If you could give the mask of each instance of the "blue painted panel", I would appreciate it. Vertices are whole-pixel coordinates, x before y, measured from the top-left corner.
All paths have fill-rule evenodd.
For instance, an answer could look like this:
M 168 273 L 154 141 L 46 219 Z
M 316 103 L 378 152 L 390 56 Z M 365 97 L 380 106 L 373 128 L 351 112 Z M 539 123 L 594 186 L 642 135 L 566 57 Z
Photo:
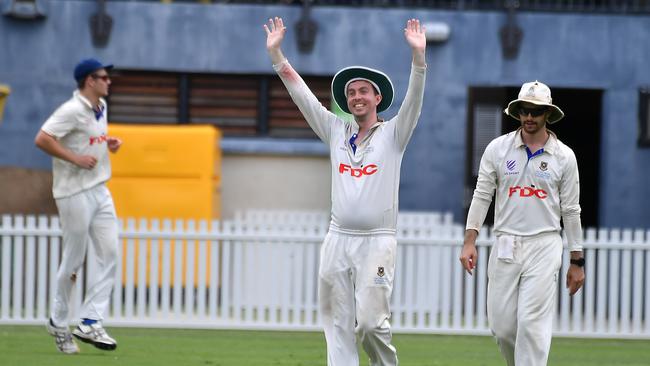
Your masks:
M 164 4 L 153 2 L 109 2 L 106 8 L 115 21 L 107 48 L 93 48 L 88 21 L 96 6 L 93 2 L 60 0 L 47 3 L 47 19 L 30 23 L 0 16 L 0 82 L 12 87 L 5 111 L 4 123 L 0 127 L 0 164 L 48 169 L 51 160 L 33 146 L 33 138 L 41 124 L 54 109 L 69 97 L 75 85 L 71 73 L 76 60 L 92 55 L 123 68 L 153 70 L 256 74 L 273 72 L 265 49 L 265 36 L 262 25 L 270 16 L 282 15 L 289 29 L 284 49 L 293 66 L 302 74 L 331 75 L 344 66 L 358 64 L 382 69 L 392 77 L 396 87 L 396 101 L 384 115 L 391 117 L 396 113 L 407 87 L 410 52 L 403 39 L 402 30 L 407 18 L 418 17 L 425 21 L 443 21 L 450 25 L 451 34 L 448 42 L 430 45 L 427 52 L 429 70 L 422 116 L 404 158 L 400 207 L 404 209 L 452 211 L 458 220 L 463 221 L 461 204 L 465 172 L 465 149 L 467 93 L 470 86 L 519 86 L 525 80 L 539 79 L 554 87 L 603 89 L 602 154 L 600 188 L 602 226 L 650 227 L 650 206 L 646 197 L 650 196 L 650 150 L 636 147 L 638 87 L 650 85 L 650 69 L 646 66 L 650 53 L 650 17 L 543 13 L 519 13 L 516 20 L 525 33 L 517 60 L 507 61 L 502 57 L 498 32 L 506 20 L 505 12 L 465 12 L 395 9 L 319 7 L 313 9 L 313 16 L 320 26 L 313 53 L 305 55 L 298 53 L 294 27 L 300 15 L 300 8 L 291 6 Z M 321 150 L 309 146 L 307 153 Z

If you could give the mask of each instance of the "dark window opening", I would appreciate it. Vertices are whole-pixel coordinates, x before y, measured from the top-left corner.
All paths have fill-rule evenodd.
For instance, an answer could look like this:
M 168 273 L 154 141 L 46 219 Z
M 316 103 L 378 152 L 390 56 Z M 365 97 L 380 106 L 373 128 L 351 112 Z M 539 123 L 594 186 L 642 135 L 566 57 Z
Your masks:
M 640 90 L 639 95 L 639 130 L 638 145 L 641 147 L 650 147 L 650 88 L 645 88 Z
M 561 108 L 565 114 L 565 118 L 559 122 L 546 126 L 552 131 L 556 133 L 559 139 L 574 151 L 577 159 L 581 184 L 580 201 L 582 226 L 587 227 L 598 227 L 600 151 L 602 90 L 554 88 L 551 84 L 553 103 Z M 468 110 L 466 179 L 464 203 L 465 214 L 469 208 L 478 173 L 480 159 L 487 144 L 495 137 L 517 129 L 519 122 L 502 113 L 509 102 L 517 98 L 520 87 L 473 87 L 469 89 Z M 486 225 L 493 225 L 493 203 L 485 221 Z

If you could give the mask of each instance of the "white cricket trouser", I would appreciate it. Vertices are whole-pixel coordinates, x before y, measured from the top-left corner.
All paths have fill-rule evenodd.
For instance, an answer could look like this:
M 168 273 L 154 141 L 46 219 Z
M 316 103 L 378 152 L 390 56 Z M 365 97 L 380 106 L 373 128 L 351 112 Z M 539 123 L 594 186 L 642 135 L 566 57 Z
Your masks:
M 82 267 L 90 242 L 94 255 L 89 255 L 86 270 L 86 293 L 80 317 L 98 320 L 102 320 L 108 307 L 115 276 L 118 245 L 118 225 L 113 201 L 110 192 L 103 183 L 92 188 L 69 197 L 56 200 L 61 224 L 63 237 L 62 258 L 57 275 L 57 283 L 51 317 L 55 324 L 62 326 L 68 325 L 69 310 L 71 303 L 71 294 L 74 284 L 74 276 Z
M 392 235 L 351 235 L 329 232 L 322 245 L 319 274 L 319 300 L 327 346 L 328 366 L 359 366 L 359 358 L 355 336 L 355 330 L 365 351 L 369 357 L 371 366 L 392 366 L 398 363 L 396 349 L 391 345 L 390 316 L 390 301 L 393 285 L 397 239 Z
M 488 272 L 488 289 L 487 308 L 489 324 L 508 366 L 546 366 L 551 343 L 554 308 L 558 284 L 558 277 L 562 254 L 562 239 L 558 232 L 550 232 L 528 237 L 515 237 L 512 253 L 512 259 L 500 259 L 496 243 L 489 257 Z

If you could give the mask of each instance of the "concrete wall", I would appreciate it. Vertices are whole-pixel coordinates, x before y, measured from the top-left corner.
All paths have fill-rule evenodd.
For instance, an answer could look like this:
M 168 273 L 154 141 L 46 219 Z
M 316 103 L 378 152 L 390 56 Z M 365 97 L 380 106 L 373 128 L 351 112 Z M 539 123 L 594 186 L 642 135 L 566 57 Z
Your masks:
M 286 209 L 330 211 L 331 205 L 330 197 L 331 185 L 330 163 L 327 157 L 282 156 L 272 155 L 260 156 L 256 155 L 229 154 L 222 159 L 222 168 L 223 174 L 221 187 L 222 209 L 222 217 L 231 219 L 237 211 L 249 209 L 274 209 L 281 208 Z
M 0 82 L 10 84 L 12 91 L 6 106 L 4 122 L 0 129 L 0 165 L 44 169 L 49 167 L 49 158 L 33 147 L 32 138 L 44 120 L 74 89 L 71 71 L 77 60 L 90 55 L 115 63 L 117 67 L 134 69 L 231 73 L 273 73 L 265 49 L 264 21 L 272 16 L 282 15 L 289 30 L 285 44 L 285 54 L 299 72 L 320 75 L 332 75 L 342 67 L 356 63 L 382 69 L 391 76 L 396 87 L 396 101 L 385 116 L 395 115 L 407 87 L 410 54 L 401 32 L 407 18 L 417 17 L 425 21 L 445 21 L 451 28 L 451 37 L 446 43 L 429 45 L 427 55 L 429 68 L 422 116 L 404 158 L 400 202 L 401 209 L 452 211 L 461 222 L 465 161 L 468 90 L 471 86 L 520 86 L 523 81 L 539 79 L 554 87 L 603 89 L 601 157 L 600 181 L 581 183 L 600 186 L 600 225 L 605 226 L 650 227 L 650 206 L 646 197 L 650 196 L 650 149 L 637 148 L 638 88 L 650 85 L 650 69 L 646 66 L 650 51 L 650 18 L 646 16 L 624 16 L 529 13 L 518 14 L 517 21 L 525 32 L 518 58 L 509 62 L 502 57 L 498 31 L 507 19 L 504 12 L 457 12 L 420 9 L 392 9 L 315 7 L 312 16 L 320 25 L 314 51 L 306 55 L 297 52 L 294 26 L 300 15 L 300 8 L 291 6 L 217 5 L 109 2 L 107 8 L 114 21 L 110 42 L 106 48 L 93 48 L 87 19 L 95 10 L 95 3 L 84 1 L 49 1 L 48 16 L 44 21 L 26 22 L 0 17 Z M 277 140 L 264 151 L 258 151 L 258 156 L 275 155 L 286 142 Z M 319 177 L 312 184 L 328 190 Z M 300 192 L 298 185 L 288 185 L 293 193 Z M 302 151 L 294 151 L 288 160 L 302 155 Z M 312 142 L 316 150 L 323 148 L 321 142 Z M 233 173 L 224 165 L 223 176 Z M 575 125 L 580 129 L 589 129 L 591 125 Z

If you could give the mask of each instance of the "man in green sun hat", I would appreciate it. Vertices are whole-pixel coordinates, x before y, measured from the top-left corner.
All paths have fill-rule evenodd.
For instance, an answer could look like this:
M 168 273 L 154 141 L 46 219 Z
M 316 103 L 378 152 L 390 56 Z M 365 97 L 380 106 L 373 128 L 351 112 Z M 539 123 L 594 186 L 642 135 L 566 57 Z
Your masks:
M 393 100 L 394 92 L 390 78 L 380 71 L 360 66 L 345 67 L 336 74 L 332 82 L 332 93 L 335 101 L 343 111 L 352 115 L 355 121 L 346 121 L 324 108 L 283 55 L 281 45 L 286 29 L 281 18 L 275 17 L 264 26 L 267 34 L 267 47 L 273 66 L 308 123 L 322 141 L 329 145 L 332 175 L 332 208 L 330 227 L 322 245 L 319 272 L 319 299 L 327 346 L 328 365 L 343 366 L 359 365 L 355 331 L 372 365 L 397 365 L 396 349 L 391 343 L 389 302 L 393 286 L 396 248 L 396 227 L 398 207 L 398 192 L 402 157 L 420 115 L 423 98 L 426 70 L 425 55 L 426 41 L 423 27 L 417 19 L 409 19 L 403 32 L 412 52 L 412 64 L 408 90 L 397 115 L 386 122 L 377 115 L 389 108 Z

